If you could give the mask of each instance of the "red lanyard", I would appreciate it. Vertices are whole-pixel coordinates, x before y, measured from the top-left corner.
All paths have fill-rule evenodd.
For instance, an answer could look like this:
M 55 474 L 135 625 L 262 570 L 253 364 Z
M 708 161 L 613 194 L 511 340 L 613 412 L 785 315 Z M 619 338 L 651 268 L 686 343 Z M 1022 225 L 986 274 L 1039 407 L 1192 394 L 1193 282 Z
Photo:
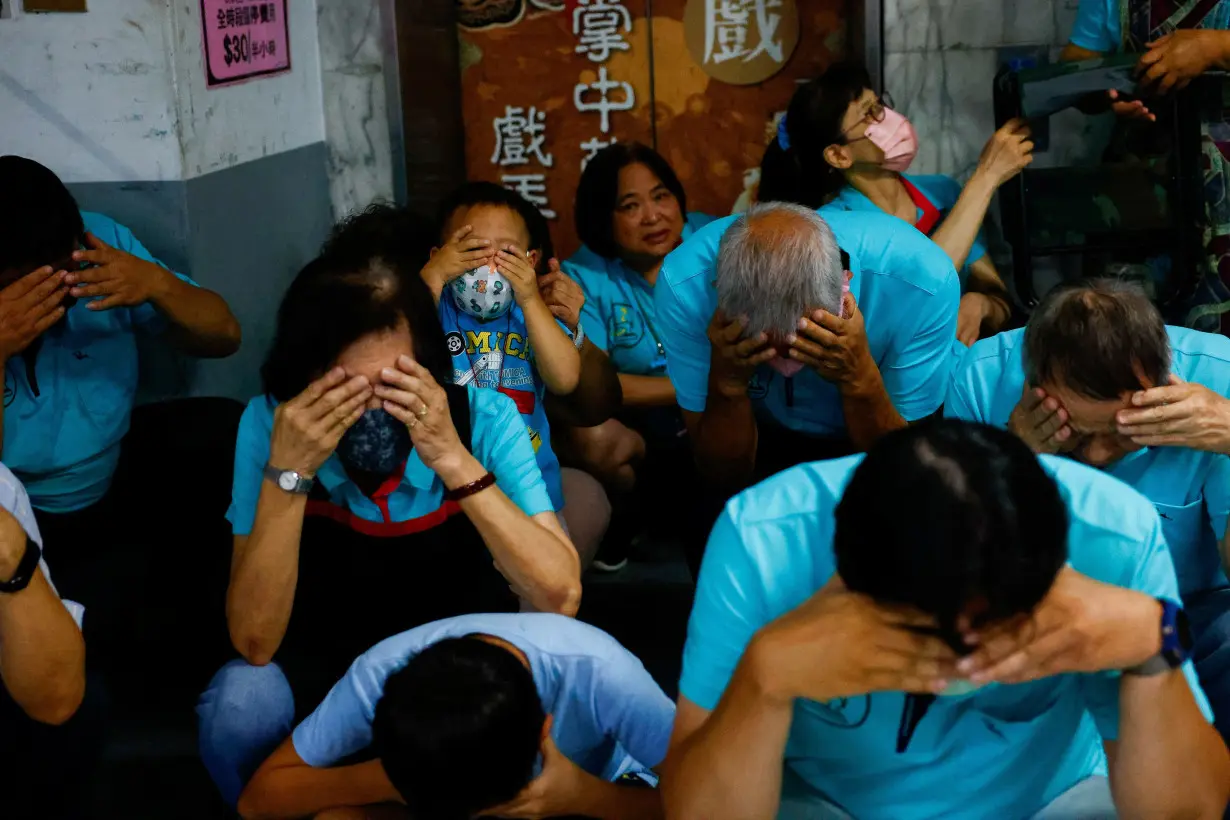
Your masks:
M 928 199 L 913 185 L 902 176 L 900 179 L 914 205 L 921 210 L 921 215 L 915 224 L 915 228 L 929 237 L 940 220 L 940 213 L 933 203 Z

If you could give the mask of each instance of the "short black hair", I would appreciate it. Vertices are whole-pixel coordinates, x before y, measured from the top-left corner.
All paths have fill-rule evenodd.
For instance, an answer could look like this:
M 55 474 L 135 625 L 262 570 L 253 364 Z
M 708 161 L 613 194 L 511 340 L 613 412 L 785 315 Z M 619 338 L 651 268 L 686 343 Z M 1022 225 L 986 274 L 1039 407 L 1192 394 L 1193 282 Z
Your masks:
M 785 150 L 777 139 L 771 142 L 762 160 L 758 198 L 760 202 L 787 201 L 817 209 L 846 184 L 843 175 L 825 159 L 824 152 L 829 146 L 843 141 L 842 123 L 850 104 L 859 99 L 866 90 L 872 88 L 872 81 L 866 67 L 854 60 L 831 65 L 824 73 L 799 88 L 793 96 L 786 115 L 786 130 L 790 147 Z
M 388 777 L 406 803 L 413 817 L 434 820 L 464 820 L 513 798 L 533 779 L 546 716 L 531 672 L 510 651 L 473 636 L 441 640 L 423 650 L 387 679 L 373 719 L 373 744 Z
M 0 156 L 0 272 L 19 271 L 24 275 L 46 265 L 63 261 L 84 238 L 85 228 L 79 208 L 73 196 L 54 172 L 34 160 L 14 155 Z
M 576 193 L 574 214 L 576 231 L 581 241 L 596 254 L 609 259 L 618 259 L 621 254 L 614 238 L 613 219 L 619 196 L 619 176 L 625 167 L 635 164 L 645 165 L 678 200 L 681 213 L 687 214 L 687 201 L 684 187 L 668 161 L 654 149 L 639 142 L 621 143 L 616 142 L 602 149 L 591 158 L 581 176 Z
M 516 192 L 493 182 L 481 181 L 468 181 L 456 188 L 443 200 L 437 213 L 436 228 L 437 245 L 448 241 L 445 231 L 451 219 L 458 209 L 485 206 L 505 207 L 517 213 L 525 224 L 529 238 L 529 247 L 523 250 L 529 251 L 538 250 L 540 258 L 537 272 L 541 275 L 547 272 L 547 263 L 554 255 L 554 247 L 547 220 L 538 208 Z
M 866 594 L 879 602 L 913 607 L 937 618 L 943 638 L 959 646 L 957 620 L 973 602 L 986 605 L 978 615 L 978 624 L 995 622 L 1032 611 L 1046 595 L 1067 558 L 1068 513 L 1058 487 L 1026 445 L 1006 430 L 962 421 L 939 420 L 898 430 L 876 442 L 856 469 L 836 509 L 833 544 L 839 573 L 849 590 Z M 892 514 L 885 514 L 885 504 L 893 504 Z
M 1170 342 L 1162 315 L 1137 284 L 1114 279 L 1100 279 L 1077 283 L 1060 284 L 1049 291 L 1032 313 L 1024 332 L 1024 366 L 1029 384 L 1060 384 L 1077 394 L 1093 400 L 1113 400 L 1147 385 L 1165 385 L 1168 380 L 1171 362 Z
M 434 299 L 419 274 L 430 248 L 430 231 L 425 223 L 404 210 L 387 205 L 374 205 L 340 223 L 326 243 L 320 256 L 308 263 L 293 280 L 280 306 L 273 343 L 261 369 L 265 393 L 280 402 L 288 401 L 329 370 L 347 347 L 370 333 L 396 328 L 403 318 L 411 328 L 415 357 L 441 385 L 452 381 L 452 366 Z

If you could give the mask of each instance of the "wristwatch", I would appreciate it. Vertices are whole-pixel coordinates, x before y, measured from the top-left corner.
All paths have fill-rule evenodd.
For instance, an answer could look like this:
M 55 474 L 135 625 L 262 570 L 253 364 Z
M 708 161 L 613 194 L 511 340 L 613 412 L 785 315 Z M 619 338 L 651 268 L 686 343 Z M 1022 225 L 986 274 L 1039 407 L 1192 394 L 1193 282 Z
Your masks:
M 576 332 L 572 336 L 573 342 L 577 350 L 581 350 L 584 344 L 586 338 L 582 324 L 578 321 Z
M 1141 676 L 1152 676 L 1171 671 L 1180 667 L 1190 656 L 1193 641 L 1187 616 L 1179 603 L 1159 598 L 1158 602 L 1163 608 L 1160 622 L 1161 642 L 1161 649 L 1159 653 L 1143 663 L 1122 671 L 1126 674 Z
M 41 548 L 27 534 L 25 552 L 12 577 L 7 581 L 0 581 L 0 593 L 10 594 L 22 591 L 29 585 L 39 565 L 41 557 Z
M 311 478 L 305 478 L 297 472 L 289 470 L 283 470 L 268 463 L 264 469 L 264 476 L 271 481 L 282 490 L 288 493 L 306 495 L 310 493 L 315 484 L 315 480 Z

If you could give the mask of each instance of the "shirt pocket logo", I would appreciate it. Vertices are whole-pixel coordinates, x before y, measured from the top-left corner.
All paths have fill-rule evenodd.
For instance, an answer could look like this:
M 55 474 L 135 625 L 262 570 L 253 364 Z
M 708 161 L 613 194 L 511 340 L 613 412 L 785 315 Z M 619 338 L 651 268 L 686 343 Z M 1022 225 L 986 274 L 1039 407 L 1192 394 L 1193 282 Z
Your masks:
M 612 311 L 608 323 L 608 333 L 612 347 L 630 348 L 639 343 L 643 334 L 642 325 L 633 306 L 627 303 L 612 303 Z

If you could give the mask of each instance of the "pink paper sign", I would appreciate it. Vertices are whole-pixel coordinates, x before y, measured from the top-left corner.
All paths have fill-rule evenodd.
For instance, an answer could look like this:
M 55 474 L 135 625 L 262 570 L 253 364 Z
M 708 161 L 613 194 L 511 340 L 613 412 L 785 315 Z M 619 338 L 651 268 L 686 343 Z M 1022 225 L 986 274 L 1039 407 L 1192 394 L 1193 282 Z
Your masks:
M 205 67 L 208 87 L 215 87 L 285 72 L 290 70 L 289 40 L 285 0 L 201 0 Z

